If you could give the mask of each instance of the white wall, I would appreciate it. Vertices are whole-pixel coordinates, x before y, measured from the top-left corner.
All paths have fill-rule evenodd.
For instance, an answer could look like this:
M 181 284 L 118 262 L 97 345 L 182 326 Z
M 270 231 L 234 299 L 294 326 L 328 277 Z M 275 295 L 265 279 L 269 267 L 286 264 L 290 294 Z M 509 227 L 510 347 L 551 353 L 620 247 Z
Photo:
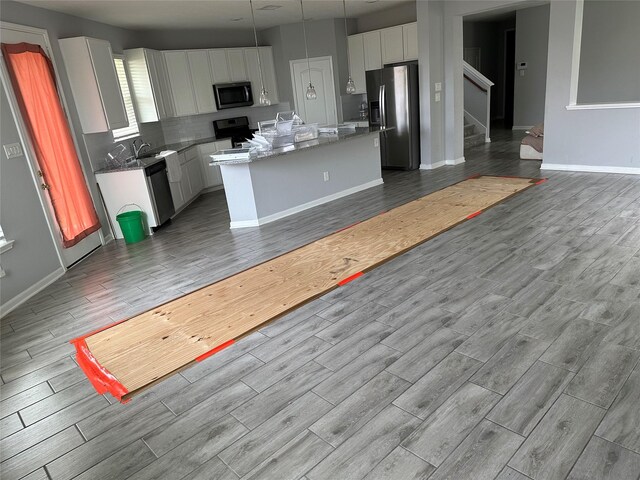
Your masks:
M 62 268 L 41 206 L 36 187 L 25 156 L 7 159 L 3 151 L 0 157 L 0 223 L 7 239 L 14 240 L 13 248 L 0 255 L 0 262 L 7 275 L 0 280 L 0 305 L 4 305 L 24 293 L 43 279 Z M 20 143 L 17 126 L 14 121 L 4 89 L 4 85 L 0 85 L 0 112 L 1 116 L 0 127 L 0 134 L 3 144 Z
M 557 1 L 551 4 L 547 86 L 545 110 L 545 138 L 543 168 L 557 169 L 603 171 L 640 174 L 640 108 L 585 110 L 567 110 L 571 97 L 572 61 L 574 54 L 574 27 L 578 2 L 574 0 Z M 636 45 L 640 45 L 640 30 L 636 29 Z
M 513 121 L 514 128 L 523 127 L 530 127 L 543 121 L 544 117 L 546 83 L 547 75 L 547 60 L 549 29 L 549 21 L 550 5 L 544 5 L 537 7 L 524 9 L 516 11 L 516 36 L 515 59 L 516 63 L 527 62 L 527 67 L 522 77 L 519 72 L 515 72 L 514 93 L 514 112 Z

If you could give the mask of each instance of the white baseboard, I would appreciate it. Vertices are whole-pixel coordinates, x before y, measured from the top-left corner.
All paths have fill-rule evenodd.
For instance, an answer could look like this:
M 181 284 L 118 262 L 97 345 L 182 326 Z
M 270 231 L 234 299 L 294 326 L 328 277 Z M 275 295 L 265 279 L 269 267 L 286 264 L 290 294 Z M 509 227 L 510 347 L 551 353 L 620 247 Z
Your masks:
M 115 240 L 114 236 L 111 232 L 111 234 L 104 236 L 103 237 L 102 242 L 103 246 Z
M 449 160 L 445 160 L 445 165 L 450 165 L 448 166 L 455 165 L 465 163 L 465 157 L 463 156 L 457 159 Z
M 533 125 L 526 126 L 514 125 L 513 127 L 512 125 L 512 130 L 529 130 L 534 127 L 533 126 Z
M 4 316 L 38 293 L 61 277 L 66 272 L 65 268 L 61 266 L 53 272 L 19 294 L 2 304 L 0 311 L 0 317 Z
M 605 173 L 627 174 L 640 175 L 640 167 L 627 167 L 605 166 L 579 165 L 545 163 L 544 160 L 541 166 L 541 170 L 571 171 L 580 172 Z
M 445 161 L 441 161 L 431 164 L 422 164 L 421 162 L 420 169 L 423 170 L 431 170 L 439 168 L 443 166 L 445 166 Z
M 254 227 L 266 224 L 291 215 L 340 198 L 383 184 L 383 179 L 381 178 L 326 196 L 280 212 L 253 220 L 235 221 L 230 221 L 230 228 L 234 229 L 239 228 Z

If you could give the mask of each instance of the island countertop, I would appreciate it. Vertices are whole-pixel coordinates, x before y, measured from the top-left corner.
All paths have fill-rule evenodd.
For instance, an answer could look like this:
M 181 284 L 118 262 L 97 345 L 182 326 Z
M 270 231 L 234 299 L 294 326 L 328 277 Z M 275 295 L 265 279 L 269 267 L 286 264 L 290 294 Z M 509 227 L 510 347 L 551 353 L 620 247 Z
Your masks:
M 392 128 L 366 127 L 357 127 L 356 129 L 335 135 L 327 135 L 323 134 L 319 135 L 317 139 L 294 143 L 290 145 L 252 154 L 250 158 L 246 159 L 211 160 L 208 165 L 216 166 L 252 163 L 261 160 L 267 159 L 305 150 L 346 141 L 362 137 L 367 135 L 384 132 Z

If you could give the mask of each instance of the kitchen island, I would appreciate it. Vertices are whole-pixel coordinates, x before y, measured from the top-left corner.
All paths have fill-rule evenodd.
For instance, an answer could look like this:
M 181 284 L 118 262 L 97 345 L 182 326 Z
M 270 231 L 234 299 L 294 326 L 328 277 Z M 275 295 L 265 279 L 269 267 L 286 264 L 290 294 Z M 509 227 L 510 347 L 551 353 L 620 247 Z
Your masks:
M 229 228 L 255 227 L 366 189 L 382 184 L 379 141 L 380 129 L 358 128 L 354 131 L 334 135 L 321 135 L 318 139 L 302 142 L 260 153 L 243 160 L 211 160 L 210 165 L 220 165 L 231 221 Z

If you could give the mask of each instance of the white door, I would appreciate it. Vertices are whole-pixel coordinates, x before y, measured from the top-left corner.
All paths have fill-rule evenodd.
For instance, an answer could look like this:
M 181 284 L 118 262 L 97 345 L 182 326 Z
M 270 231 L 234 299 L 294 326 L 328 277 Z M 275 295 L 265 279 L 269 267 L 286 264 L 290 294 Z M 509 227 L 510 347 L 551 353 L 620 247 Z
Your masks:
M 102 239 L 100 231 L 95 232 L 68 249 L 63 247 L 62 240 L 49 195 L 46 190 L 42 189 L 38 173 L 40 169 L 37 163 L 34 149 L 29 138 L 15 99 L 3 59 L 0 71 L 3 85 L 7 92 L 13 115 L 18 126 L 21 139 L 40 199 L 61 263 L 66 268 L 78 261 L 101 245 Z M 25 42 L 41 46 L 53 64 L 55 75 L 59 79 L 59 72 L 52 54 L 46 31 L 31 27 L 2 22 L 0 26 L 2 41 L 6 43 L 16 43 Z M 60 85 L 58 90 L 64 110 L 69 110 Z M 78 150 L 77 140 L 73 129 L 70 124 L 71 135 L 77 152 Z M 81 166 L 86 179 L 86 172 L 81 161 Z M 95 206 L 95 199 L 92 198 Z
M 336 97 L 333 73 L 332 57 L 311 58 L 308 63 L 306 59 L 294 60 L 290 61 L 290 65 L 295 103 L 295 110 L 306 123 L 317 123 L 321 125 L 334 125 L 338 123 L 337 116 Z M 317 94 L 316 100 L 307 100 L 306 91 L 310 77 Z

